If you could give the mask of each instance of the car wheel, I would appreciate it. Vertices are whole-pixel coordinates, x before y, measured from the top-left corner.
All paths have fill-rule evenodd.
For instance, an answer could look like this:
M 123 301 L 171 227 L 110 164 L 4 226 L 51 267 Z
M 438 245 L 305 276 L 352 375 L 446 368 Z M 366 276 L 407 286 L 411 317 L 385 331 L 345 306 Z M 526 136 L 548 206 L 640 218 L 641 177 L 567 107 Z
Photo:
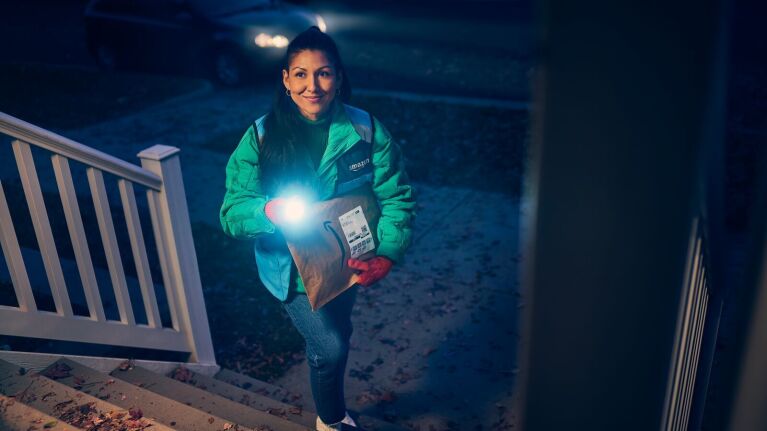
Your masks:
M 231 86 L 235 86 L 240 84 L 244 81 L 245 73 L 242 60 L 237 55 L 230 51 L 222 51 L 217 54 L 215 58 L 214 70 L 215 78 L 224 85 Z
M 118 63 L 118 58 L 116 50 L 111 46 L 105 43 L 101 43 L 96 46 L 94 53 L 99 66 L 105 70 L 112 71 L 117 69 Z

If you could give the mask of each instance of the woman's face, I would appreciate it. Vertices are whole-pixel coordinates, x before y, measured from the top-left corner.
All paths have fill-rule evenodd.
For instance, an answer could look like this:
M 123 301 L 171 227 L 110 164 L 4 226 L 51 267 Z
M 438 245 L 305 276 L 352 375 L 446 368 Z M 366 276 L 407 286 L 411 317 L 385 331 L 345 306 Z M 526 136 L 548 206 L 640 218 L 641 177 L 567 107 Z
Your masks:
M 327 112 L 336 96 L 336 91 L 340 88 L 342 77 L 336 70 L 335 66 L 331 63 L 323 51 L 309 50 L 304 50 L 295 55 L 290 62 L 288 70 L 283 70 L 283 83 L 286 89 L 290 91 L 290 96 L 304 117 L 311 120 L 316 120 Z

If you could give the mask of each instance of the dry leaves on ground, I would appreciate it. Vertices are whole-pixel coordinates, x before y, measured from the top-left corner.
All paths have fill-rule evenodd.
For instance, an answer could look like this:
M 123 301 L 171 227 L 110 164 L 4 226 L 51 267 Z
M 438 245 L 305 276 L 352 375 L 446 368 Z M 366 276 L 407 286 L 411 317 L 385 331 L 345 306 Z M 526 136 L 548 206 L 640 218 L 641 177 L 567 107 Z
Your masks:
M 181 382 L 194 384 L 195 382 L 193 379 L 193 372 L 184 366 L 180 366 L 173 370 L 171 377 Z
M 150 428 L 154 425 L 142 417 L 140 410 L 134 411 L 133 408 L 127 416 L 125 412 L 115 412 L 111 411 L 106 413 L 98 411 L 93 402 L 65 408 L 74 401 L 58 403 L 54 408 L 59 419 L 75 427 L 88 430 L 111 431 L 143 431 Z
M 43 375 L 54 380 L 70 377 L 72 368 L 64 363 L 57 362 L 43 372 L 42 375 Z

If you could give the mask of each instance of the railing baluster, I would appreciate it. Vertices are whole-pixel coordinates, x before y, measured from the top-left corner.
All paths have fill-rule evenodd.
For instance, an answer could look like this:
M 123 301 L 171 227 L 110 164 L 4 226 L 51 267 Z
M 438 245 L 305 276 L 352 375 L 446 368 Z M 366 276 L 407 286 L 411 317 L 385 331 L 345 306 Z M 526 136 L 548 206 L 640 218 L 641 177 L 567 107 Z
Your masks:
M 162 178 L 162 187 L 159 193 L 155 193 L 154 214 L 158 219 L 162 240 L 166 242 L 166 269 L 173 274 L 171 278 L 180 326 L 187 337 L 191 350 L 191 360 L 205 364 L 215 364 L 215 359 L 202 288 L 181 170 L 177 148 L 160 145 L 156 145 L 139 153 L 144 168 Z
M 155 292 L 147 256 L 143 234 L 137 208 L 133 186 L 131 182 L 121 179 L 118 183 L 127 226 L 138 277 L 147 318 L 148 326 L 153 327 L 161 327 L 161 321 L 158 310 Z
M 34 162 L 29 144 L 15 139 L 12 145 L 33 225 L 46 273 L 50 286 L 57 313 L 63 316 L 72 316 L 72 309 L 55 244 Z
M 692 400 L 697 374 L 697 369 L 700 353 L 700 349 L 706 318 L 708 299 L 708 292 L 706 286 L 706 267 L 704 266 L 698 288 L 700 292 L 700 297 L 699 312 L 697 318 L 696 330 L 693 335 L 692 355 L 691 372 L 688 378 L 689 382 L 687 397 L 687 402 L 685 406 L 683 422 L 682 423 L 683 429 L 688 429 L 689 418 L 690 410 L 692 406 Z
M 52 162 L 72 245 L 91 319 L 102 321 L 106 320 L 87 241 L 77 198 L 68 161 L 65 157 L 54 154 L 52 158 Z
M 37 310 L 35 300 L 31 288 L 25 265 L 21 253 L 18 241 L 13 224 L 1 180 L 0 183 L 0 247 L 4 255 L 11 279 L 16 295 L 20 310 L 27 312 Z
M 172 328 L 178 331 L 181 331 L 176 307 L 177 305 L 173 288 L 173 273 L 170 269 L 168 259 L 169 261 L 166 243 L 161 225 L 161 219 L 158 208 L 158 192 L 151 190 L 147 190 L 147 199 L 149 206 L 151 222 L 159 259 L 162 271 L 163 285 L 165 289 L 167 302 L 171 317 Z
M 691 388 L 694 371 L 692 367 L 694 360 L 696 337 L 697 332 L 699 328 L 701 307 L 703 297 L 703 293 L 700 288 L 705 268 L 703 265 L 703 256 L 701 251 L 698 258 L 698 265 L 696 283 L 691 287 L 694 293 L 693 304 L 691 312 L 689 329 L 686 336 L 688 345 L 685 351 L 685 360 L 682 378 L 684 383 L 680 388 L 680 400 L 676 424 L 679 431 L 684 429 L 684 422 L 687 415 L 687 408 L 689 404 L 689 398 L 691 394 Z
M 693 228 L 694 241 L 691 245 L 689 260 L 689 266 L 685 281 L 686 285 L 683 291 L 685 295 L 681 300 L 684 304 L 683 315 L 683 322 L 679 336 L 679 344 L 678 349 L 672 370 L 673 381 L 670 396 L 668 403 L 668 411 L 666 423 L 666 431 L 671 431 L 676 430 L 676 422 L 679 415 L 681 389 L 684 383 L 682 374 L 686 350 L 688 349 L 688 336 L 693 308 L 693 302 L 697 280 L 700 254 L 702 246 L 702 242 L 697 235 L 697 227 Z
M 94 203 L 97 219 L 102 240 L 121 322 L 131 325 L 136 324 L 128 292 L 127 285 L 110 209 L 103 178 L 101 171 L 94 168 L 88 167 L 87 174 Z

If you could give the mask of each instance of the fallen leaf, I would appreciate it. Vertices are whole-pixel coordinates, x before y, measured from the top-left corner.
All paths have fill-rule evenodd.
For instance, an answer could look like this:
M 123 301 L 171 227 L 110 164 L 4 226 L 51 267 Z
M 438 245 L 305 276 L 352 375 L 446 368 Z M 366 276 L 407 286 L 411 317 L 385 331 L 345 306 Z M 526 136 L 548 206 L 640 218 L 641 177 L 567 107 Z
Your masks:
M 56 404 L 55 406 L 54 404 L 54 410 L 59 410 L 68 405 L 74 402 L 73 400 L 68 400 Z
M 395 393 L 392 391 L 386 391 L 381 395 L 380 400 L 384 402 L 394 402 L 397 398 Z
M 143 417 L 143 413 L 141 409 L 136 407 L 133 407 L 129 409 L 129 414 L 132 419 L 139 419 Z
M 187 367 L 179 366 L 174 370 L 172 374 L 172 378 L 179 381 L 187 383 L 188 382 L 192 382 L 193 374 Z
M 133 362 L 132 360 L 125 360 L 119 365 L 118 369 L 122 371 L 126 371 L 131 369 L 134 367 Z
M 85 379 L 82 378 L 77 376 L 74 376 L 73 381 L 73 388 L 78 390 L 82 388 L 82 386 L 85 382 Z
M 70 372 L 72 368 L 67 365 L 68 364 L 62 363 L 57 363 L 47 369 L 43 374 L 45 376 L 54 380 L 70 377 L 71 376 Z
M 422 352 L 422 356 L 426 357 L 428 356 L 437 350 L 437 348 L 432 347 L 426 349 Z

